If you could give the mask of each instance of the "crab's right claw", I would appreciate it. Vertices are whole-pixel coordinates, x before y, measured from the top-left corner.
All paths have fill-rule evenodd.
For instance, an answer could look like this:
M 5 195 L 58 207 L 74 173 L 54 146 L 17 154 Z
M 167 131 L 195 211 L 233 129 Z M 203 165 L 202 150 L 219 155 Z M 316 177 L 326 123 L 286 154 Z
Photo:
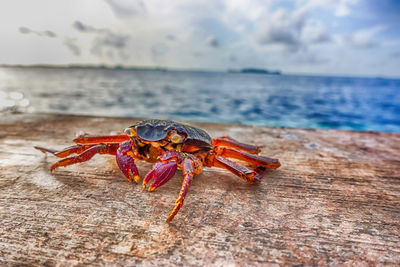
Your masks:
M 146 175 L 143 180 L 143 188 L 146 188 L 147 183 L 154 178 L 154 180 L 150 187 L 149 186 L 149 191 L 154 191 L 154 190 L 168 182 L 174 175 L 177 169 L 177 162 L 175 161 L 170 161 L 165 163 L 157 162 L 153 165 L 153 167 Z
M 135 163 L 133 158 L 127 154 L 123 152 L 121 152 L 121 149 L 118 149 L 116 155 L 116 161 L 120 169 L 125 176 L 130 182 L 132 181 L 132 177 L 137 183 L 140 181 L 140 177 Z

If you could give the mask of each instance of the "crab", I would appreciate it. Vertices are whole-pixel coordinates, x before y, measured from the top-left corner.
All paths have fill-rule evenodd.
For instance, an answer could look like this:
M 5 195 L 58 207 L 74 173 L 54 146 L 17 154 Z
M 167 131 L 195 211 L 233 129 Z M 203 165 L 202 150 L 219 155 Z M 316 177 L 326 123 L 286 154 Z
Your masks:
M 140 180 L 138 169 L 135 163 L 136 160 L 143 160 L 154 164 L 144 177 L 142 183 L 144 189 L 151 180 L 153 180 L 148 191 L 153 191 L 168 182 L 174 175 L 177 170 L 183 170 L 183 182 L 174 207 L 166 221 L 170 222 L 182 206 L 190 185 L 195 175 L 201 173 L 203 167 L 216 167 L 226 169 L 251 184 L 258 183 L 267 169 L 275 169 L 280 167 L 279 160 L 270 158 L 259 154 L 261 151 L 260 147 L 239 142 L 227 136 L 212 139 L 206 131 L 189 125 L 169 120 L 158 120 L 154 119 L 141 121 L 125 129 L 124 134 L 109 136 L 99 136 L 81 135 L 73 140 L 76 144 L 61 151 L 40 147 L 34 147 L 44 153 L 48 152 L 63 159 L 58 161 L 51 166 L 50 170 L 90 160 L 96 154 L 106 154 L 115 155 L 117 164 L 124 175 L 130 182 L 135 181 L 139 184 Z M 250 168 L 228 158 L 234 159 L 245 162 Z M 70 154 L 78 154 L 73 156 Z

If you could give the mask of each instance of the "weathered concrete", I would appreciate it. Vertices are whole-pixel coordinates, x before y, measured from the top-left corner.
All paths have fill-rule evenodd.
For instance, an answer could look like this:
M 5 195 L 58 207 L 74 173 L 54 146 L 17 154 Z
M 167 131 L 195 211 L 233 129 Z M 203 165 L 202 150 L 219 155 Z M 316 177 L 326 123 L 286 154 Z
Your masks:
M 112 131 L 119 131 L 132 124 L 136 120 L 54 115 L 21 114 L 2 116 L 0 123 L 0 264 L 111 264 L 115 265 L 150 264 L 180 264 L 184 265 L 215 264 L 262 265 L 267 263 L 352 264 L 359 262 L 374 264 L 400 264 L 400 134 L 272 128 L 198 123 L 192 123 L 207 130 L 212 136 L 229 135 L 242 141 L 264 146 L 264 155 L 280 158 L 282 167 L 268 174 L 259 185 L 249 185 L 227 172 L 216 168 L 208 169 L 193 182 L 184 205 L 171 224 L 164 222 L 172 208 L 180 187 L 182 175 L 178 174 L 166 185 L 154 192 L 142 191 L 141 186 L 127 182 L 118 169 L 112 156 L 97 155 L 90 161 L 49 172 L 49 166 L 58 159 L 52 156 L 47 156 L 32 148 L 36 145 L 54 148 L 62 148 L 69 145 L 77 132 L 81 131 L 98 134 L 108 134 Z M 151 165 L 147 163 L 139 163 L 142 176 Z

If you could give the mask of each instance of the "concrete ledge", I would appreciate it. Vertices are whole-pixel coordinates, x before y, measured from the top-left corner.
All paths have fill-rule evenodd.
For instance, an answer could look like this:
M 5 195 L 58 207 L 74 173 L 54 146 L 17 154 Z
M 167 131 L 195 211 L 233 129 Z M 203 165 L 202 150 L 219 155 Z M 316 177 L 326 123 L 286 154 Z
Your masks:
M 131 119 L 35 114 L 2 115 L 0 123 L 0 264 L 22 264 L 97 264 L 130 265 L 136 264 L 225 265 L 229 264 L 252 265 L 271 263 L 284 264 L 353 264 L 359 262 L 371 264 L 400 265 L 400 134 L 320 130 L 289 129 L 203 123 L 191 123 L 208 131 L 212 136 L 229 135 L 242 141 L 264 146 L 263 154 L 280 159 L 282 167 L 267 174 L 259 185 L 249 185 L 227 172 L 216 168 L 208 169 L 193 182 L 184 205 L 172 223 L 167 224 L 165 220 L 172 208 L 179 191 L 182 175 L 178 174 L 167 184 L 154 192 L 142 191 L 141 186 L 127 182 L 118 169 L 112 156 L 97 155 L 90 161 L 49 172 L 49 166 L 57 159 L 33 149 L 34 145 L 55 148 L 62 148 L 71 144 L 76 133 L 81 131 L 96 134 L 108 134 L 122 130 L 136 121 Z M 142 176 L 152 165 L 139 162 L 139 170 Z

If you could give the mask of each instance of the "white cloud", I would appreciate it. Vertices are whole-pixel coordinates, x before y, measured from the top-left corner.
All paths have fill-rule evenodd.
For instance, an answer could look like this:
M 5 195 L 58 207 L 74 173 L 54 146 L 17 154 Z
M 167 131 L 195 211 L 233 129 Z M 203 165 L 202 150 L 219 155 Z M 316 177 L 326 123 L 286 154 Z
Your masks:
M 284 51 L 295 52 L 299 51 L 301 49 L 306 49 L 311 44 L 323 43 L 330 42 L 332 39 L 328 31 L 322 23 L 323 22 L 312 20 L 310 18 L 310 6 L 304 6 L 290 12 L 285 9 L 279 9 L 269 14 L 266 20 L 263 21 L 255 33 L 258 44 L 266 46 L 277 45 L 281 45 L 284 49 Z
M 257 42 L 261 45 L 279 44 L 292 51 L 296 51 L 300 48 L 301 44 L 301 33 L 305 23 L 306 15 L 305 10 L 296 11 L 290 14 L 284 9 L 279 9 L 271 14 L 265 21 L 264 20 L 256 33 Z
M 303 33 L 303 39 L 310 43 L 326 43 L 332 41 L 332 38 L 326 28 L 321 24 L 314 25 L 310 24 L 305 27 Z
M 343 39 L 345 43 L 355 48 L 372 48 L 378 46 L 380 43 L 376 37 L 376 33 L 377 34 L 385 29 L 386 29 L 386 27 L 382 25 L 377 25 L 377 26 L 370 28 L 359 30 L 355 32 L 350 34 L 344 35 Z
M 130 37 L 129 35 L 122 33 L 116 33 L 106 28 L 99 28 L 83 23 L 80 21 L 75 21 L 72 25 L 72 27 L 82 34 L 87 34 L 92 35 L 92 42 L 90 50 L 91 54 L 101 59 L 106 58 L 113 61 L 117 60 L 121 60 L 125 61 L 129 58 L 125 50 L 128 44 Z M 73 43 L 71 38 L 67 38 L 67 40 L 63 43 L 76 55 L 80 55 L 80 49 Z M 119 58 L 115 58 L 117 54 Z
M 220 46 L 220 44 L 216 36 L 215 35 L 211 35 L 207 37 L 206 42 L 209 46 L 216 48 Z
M 141 15 L 145 13 L 146 13 L 146 8 L 144 2 L 140 0 L 106 0 L 106 1 L 111 7 L 113 11 L 117 16 L 124 17 L 128 17 L 137 15 Z
M 358 0 L 310 0 L 304 3 L 305 6 L 314 7 L 320 7 L 328 9 L 333 9 L 333 14 L 338 17 L 342 17 L 350 15 L 352 12 L 352 8 L 360 1 Z
M 359 1 L 355 0 L 342 0 L 340 1 L 336 1 L 338 2 L 336 7 L 335 14 L 335 15 L 340 17 L 341 16 L 347 16 L 351 14 L 351 10 L 350 6 L 355 4 Z
M 77 40 L 74 38 L 65 38 L 64 41 L 64 45 L 70 50 L 72 54 L 76 56 L 80 56 L 81 54 L 81 48 L 76 44 Z

